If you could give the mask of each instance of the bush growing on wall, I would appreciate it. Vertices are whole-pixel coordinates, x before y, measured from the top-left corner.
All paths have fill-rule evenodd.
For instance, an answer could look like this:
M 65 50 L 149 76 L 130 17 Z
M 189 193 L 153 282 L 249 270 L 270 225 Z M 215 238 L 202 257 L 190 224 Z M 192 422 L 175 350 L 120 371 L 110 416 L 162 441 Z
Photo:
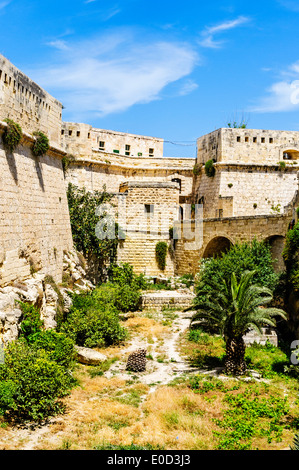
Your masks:
M 11 152 L 13 152 L 21 141 L 23 135 L 21 127 L 11 119 L 6 119 L 4 120 L 7 124 L 7 128 L 5 130 L 3 134 L 3 142 L 5 147 Z
M 34 156 L 42 156 L 46 154 L 48 152 L 49 148 L 49 141 L 48 137 L 44 134 L 39 131 L 34 133 L 35 139 L 32 149 L 32 152 Z
M 166 266 L 166 260 L 168 248 L 168 246 L 166 242 L 158 242 L 156 246 L 156 258 L 158 266 L 161 271 L 164 271 Z
M 215 171 L 214 164 L 213 160 L 208 160 L 205 164 L 205 172 L 208 177 L 213 177 L 215 175 Z

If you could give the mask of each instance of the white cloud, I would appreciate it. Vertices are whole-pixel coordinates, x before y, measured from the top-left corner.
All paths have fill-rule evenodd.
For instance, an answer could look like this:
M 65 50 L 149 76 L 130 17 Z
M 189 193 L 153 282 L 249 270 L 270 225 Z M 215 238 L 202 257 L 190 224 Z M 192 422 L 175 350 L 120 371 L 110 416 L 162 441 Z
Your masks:
M 267 112 L 279 112 L 294 111 L 299 109 L 299 61 L 298 61 L 287 68 L 281 75 L 280 79 L 273 83 L 266 91 L 266 95 L 259 100 L 258 104 L 251 107 L 251 111 L 264 113 Z
M 245 23 L 249 22 L 249 17 L 240 16 L 234 20 L 223 22 L 214 26 L 208 27 L 203 31 L 201 39 L 199 43 L 202 47 L 211 48 L 217 48 L 222 47 L 223 41 L 218 41 L 214 39 L 214 36 L 221 33 L 235 28 Z
M 57 39 L 58 40 L 54 40 L 47 43 L 47 45 L 55 48 L 59 50 L 64 51 L 68 50 L 69 48 L 65 41 Z
M 183 85 L 179 93 L 182 96 L 184 96 L 191 93 L 198 88 L 198 84 L 191 80 L 187 80 Z
M 197 54 L 189 44 L 182 43 L 162 42 L 147 43 L 139 41 L 123 31 L 117 34 L 72 44 L 64 41 L 52 41 L 51 45 L 59 49 L 58 63 L 30 72 L 31 76 L 65 105 L 68 114 L 78 118 L 79 116 L 104 115 L 125 110 L 136 104 L 145 103 L 159 99 L 162 91 L 167 85 L 190 75 L 198 60 Z M 189 82 L 189 93 L 196 87 Z M 188 93 L 187 84 L 184 92 Z

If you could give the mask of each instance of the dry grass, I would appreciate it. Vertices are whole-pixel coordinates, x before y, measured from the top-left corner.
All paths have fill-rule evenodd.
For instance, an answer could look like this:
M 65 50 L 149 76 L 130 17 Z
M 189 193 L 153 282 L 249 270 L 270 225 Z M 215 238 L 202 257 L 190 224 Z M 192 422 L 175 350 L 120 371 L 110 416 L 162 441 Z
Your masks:
M 175 385 L 157 385 L 153 388 L 141 382 L 143 374 L 124 378 L 121 373 L 108 378 L 103 375 L 91 377 L 88 366 L 81 365 L 75 370 L 80 384 L 65 400 L 67 409 L 65 415 L 54 417 L 50 424 L 41 429 L 30 433 L 10 427 L 0 427 L 0 448 L 17 449 L 54 450 L 58 449 L 89 450 L 110 444 L 128 446 L 132 444 L 145 447 L 149 445 L 167 450 L 214 450 L 217 446 L 215 431 L 221 430 L 214 421 L 222 418 L 227 406 L 223 400 L 226 393 L 220 390 L 212 390 L 205 393 L 195 393 L 188 385 L 188 378 L 178 378 Z M 163 354 L 163 343 L 170 332 L 170 328 L 151 318 L 135 317 L 125 321 L 133 340 L 145 341 L 154 347 L 156 353 Z M 293 433 L 287 426 L 282 435 L 282 441 L 268 443 L 266 438 L 258 437 L 253 440 L 253 448 L 265 449 L 279 449 L 286 448 L 292 443 Z M 101 350 L 109 359 L 116 358 L 123 361 L 126 357 L 129 343 Z M 187 341 L 186 335 L 182 335 L 180 345 L 182 354 L 190 358 L 196 357 L 199 346 Z M 282 394 L 286 391 L 281 388 L 281 384 L 273 384 L 272 393 Z M 208 342 L 200 346 L 204 354 L 208 354 L 212 345 Z M 243 383 L 241 388 L 231 393 L 244 392 L 249 384 Z M 292 409 L 297 410 L 296 393 L 292 399 Z M 221 353 L 222 343 L 216 339 L 216 345 Z M 226 382 L 229 387 L 231 381 Z

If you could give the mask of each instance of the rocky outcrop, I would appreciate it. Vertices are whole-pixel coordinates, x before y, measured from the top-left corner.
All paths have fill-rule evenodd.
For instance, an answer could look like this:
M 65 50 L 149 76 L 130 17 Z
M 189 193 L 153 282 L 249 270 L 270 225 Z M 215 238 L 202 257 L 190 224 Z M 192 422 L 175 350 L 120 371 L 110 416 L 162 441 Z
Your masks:
M 89 290 L 94 287 L 90 281 L 86 280 L 84 268 L 84 259 L 74 251 L 65 253 L 64 266 L 64 282 L 61 286 L 57 286 L 51 276 L 47 276 L 37 273 L 33 274 L 29 279 L 21 282 L 16 282 L 9 286 L 0 288 L 0 339 L 5 343 L 12 341 L 18 338 L 22 319 L 22 311 L 20 307 L 20 302 L 24 302 L 33 305 L 40 310 L 41 319 L 43 320 L 45 329 L 55 328 L 57 325 L 56 318 L 59 310 L 68 311 L 71 305 L 71 299 L 69 293 Z

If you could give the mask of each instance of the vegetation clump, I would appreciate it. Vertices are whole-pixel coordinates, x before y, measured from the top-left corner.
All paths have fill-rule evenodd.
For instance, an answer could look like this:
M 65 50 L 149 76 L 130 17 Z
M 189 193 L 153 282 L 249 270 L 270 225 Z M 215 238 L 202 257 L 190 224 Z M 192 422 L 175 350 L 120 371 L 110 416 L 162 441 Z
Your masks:
M 121 325 L 119 315 L 122 312 L 134 311 L 138 309 L 142 289 L 146 287 L 147 283 L 142 275 L 138 276 L 134 274 L 132 266 L 127 263 L 120 265 L 111 265 L 108 271 L 109 281 L 100 285 L 91 292 L 72 295 L 72 305 L 70 311 L 65 320 L 61 325 L 60 330 L 69 336 L 74 342 L 80 346 L 91 347 L 105 347 L 115 344 L 119 344 L 127 338 L 127 330 Z
M 49 140 L 47 136 L 43 133 L 40 131 L 38 131 L 34 133 L 35 139 L 32 149 L 32 151 L 33 155 L 37 157 L 45 155 L 48 152 L 49 148 Z
M 227 372 L 236 375 L 245 373 L 246 369 L 244 336 L 249 329 L 256 329 L 259 333 L 264 325 L 275 326 L 277 316 L 286 319 L 285 311 L 273 307 L 273 291 L 278 283 L 278 275 L 274 272 L 270 248 L 265 244 L 254 240 L 253 242 L 236 245 L 220 257 L 209 260 L 202 265 L 195 288 L 196 294 L 193 308 L 197 310 L 191 323 L 200 322 L 209 331 L 223 335 L 226 345 L 226 359 L 225 364 Z
M 281 309 L 265 307 L 273 300 L 272 292 L 267 288 L 251 283 L 255 272 L 243 272 L 239 283 L 234 272 L 229 280 L 224 280 L 220 285 L 213 280 L 202 285 L 198 289 L 200 296 L 195 305 L 197 312 L 193 317 L 191 324 L 195 321 L 203 321 L 211 328 L 215 330 L 223 336 L 226 344 L 226 355 L 225 366 L 227 374 L 240 375 L 246 373 L 245 347 L 244 336 L 250 328 L 254 329 L 261 333 L 261 327 L 266 325 L 275 326 L 274 316 L 280 316 L 286 319 L 285 313 Z
M 168 246 L 166 242 L 165 242 L 162 241 L 157 243 L 155 251 L 156 255 L 156 259 L 158 266 L 161 271 L 164 271 L 166 266 L 166 259 L 168 250 Z
M 212 160 L 208 160 L 205 164 L 205 174 L 209 177 L 214 177 L 216 171 L 214 165 L 214 161 Z
M 107 266 L 111 264 L 115 263 L 119 239 L 124 238 L 121 230 L 112 215 L 108 213 L 110 206 L 109 204 L 113 196 L 105 191 L 105 187 L 102 192 L 96 191 L 92 192 L 88 192 L 85 188 L 81 189 L 70 183 L 67 190 L 67 194 L 73 240 L 77 251 L 81 252 L 86 259 L 90 259 L 95 258 L 99 268 L 99 275 L 105 276 Z M 98 233 L 101 228 L 101 235 Z
M 54 414 L 63 412 L 64 408 L 61 399 L 69 393 L 76 383 L 71 372 L 74 365 L 74 343 L 63 334 L 55 331 L 45 331 L 37 308 L 31 305 L 20 303 L 23 314 L 21 325 L 21 334 L 19 339 L 8 344 L 5 350 L 5 361 L 0 366 L 0 414 L 11 420 L 20 421 L 28 420 L 41 421 Z
M 13 120 L 9 119 L 5 119 L 4 122 L 6 122 L 7 126 L 3 134 L 3 141 L 4 145 L 10 152 L 14 151 L 21 141 L 23 136 L 22 130 L 19 124 L 15 123 Z

